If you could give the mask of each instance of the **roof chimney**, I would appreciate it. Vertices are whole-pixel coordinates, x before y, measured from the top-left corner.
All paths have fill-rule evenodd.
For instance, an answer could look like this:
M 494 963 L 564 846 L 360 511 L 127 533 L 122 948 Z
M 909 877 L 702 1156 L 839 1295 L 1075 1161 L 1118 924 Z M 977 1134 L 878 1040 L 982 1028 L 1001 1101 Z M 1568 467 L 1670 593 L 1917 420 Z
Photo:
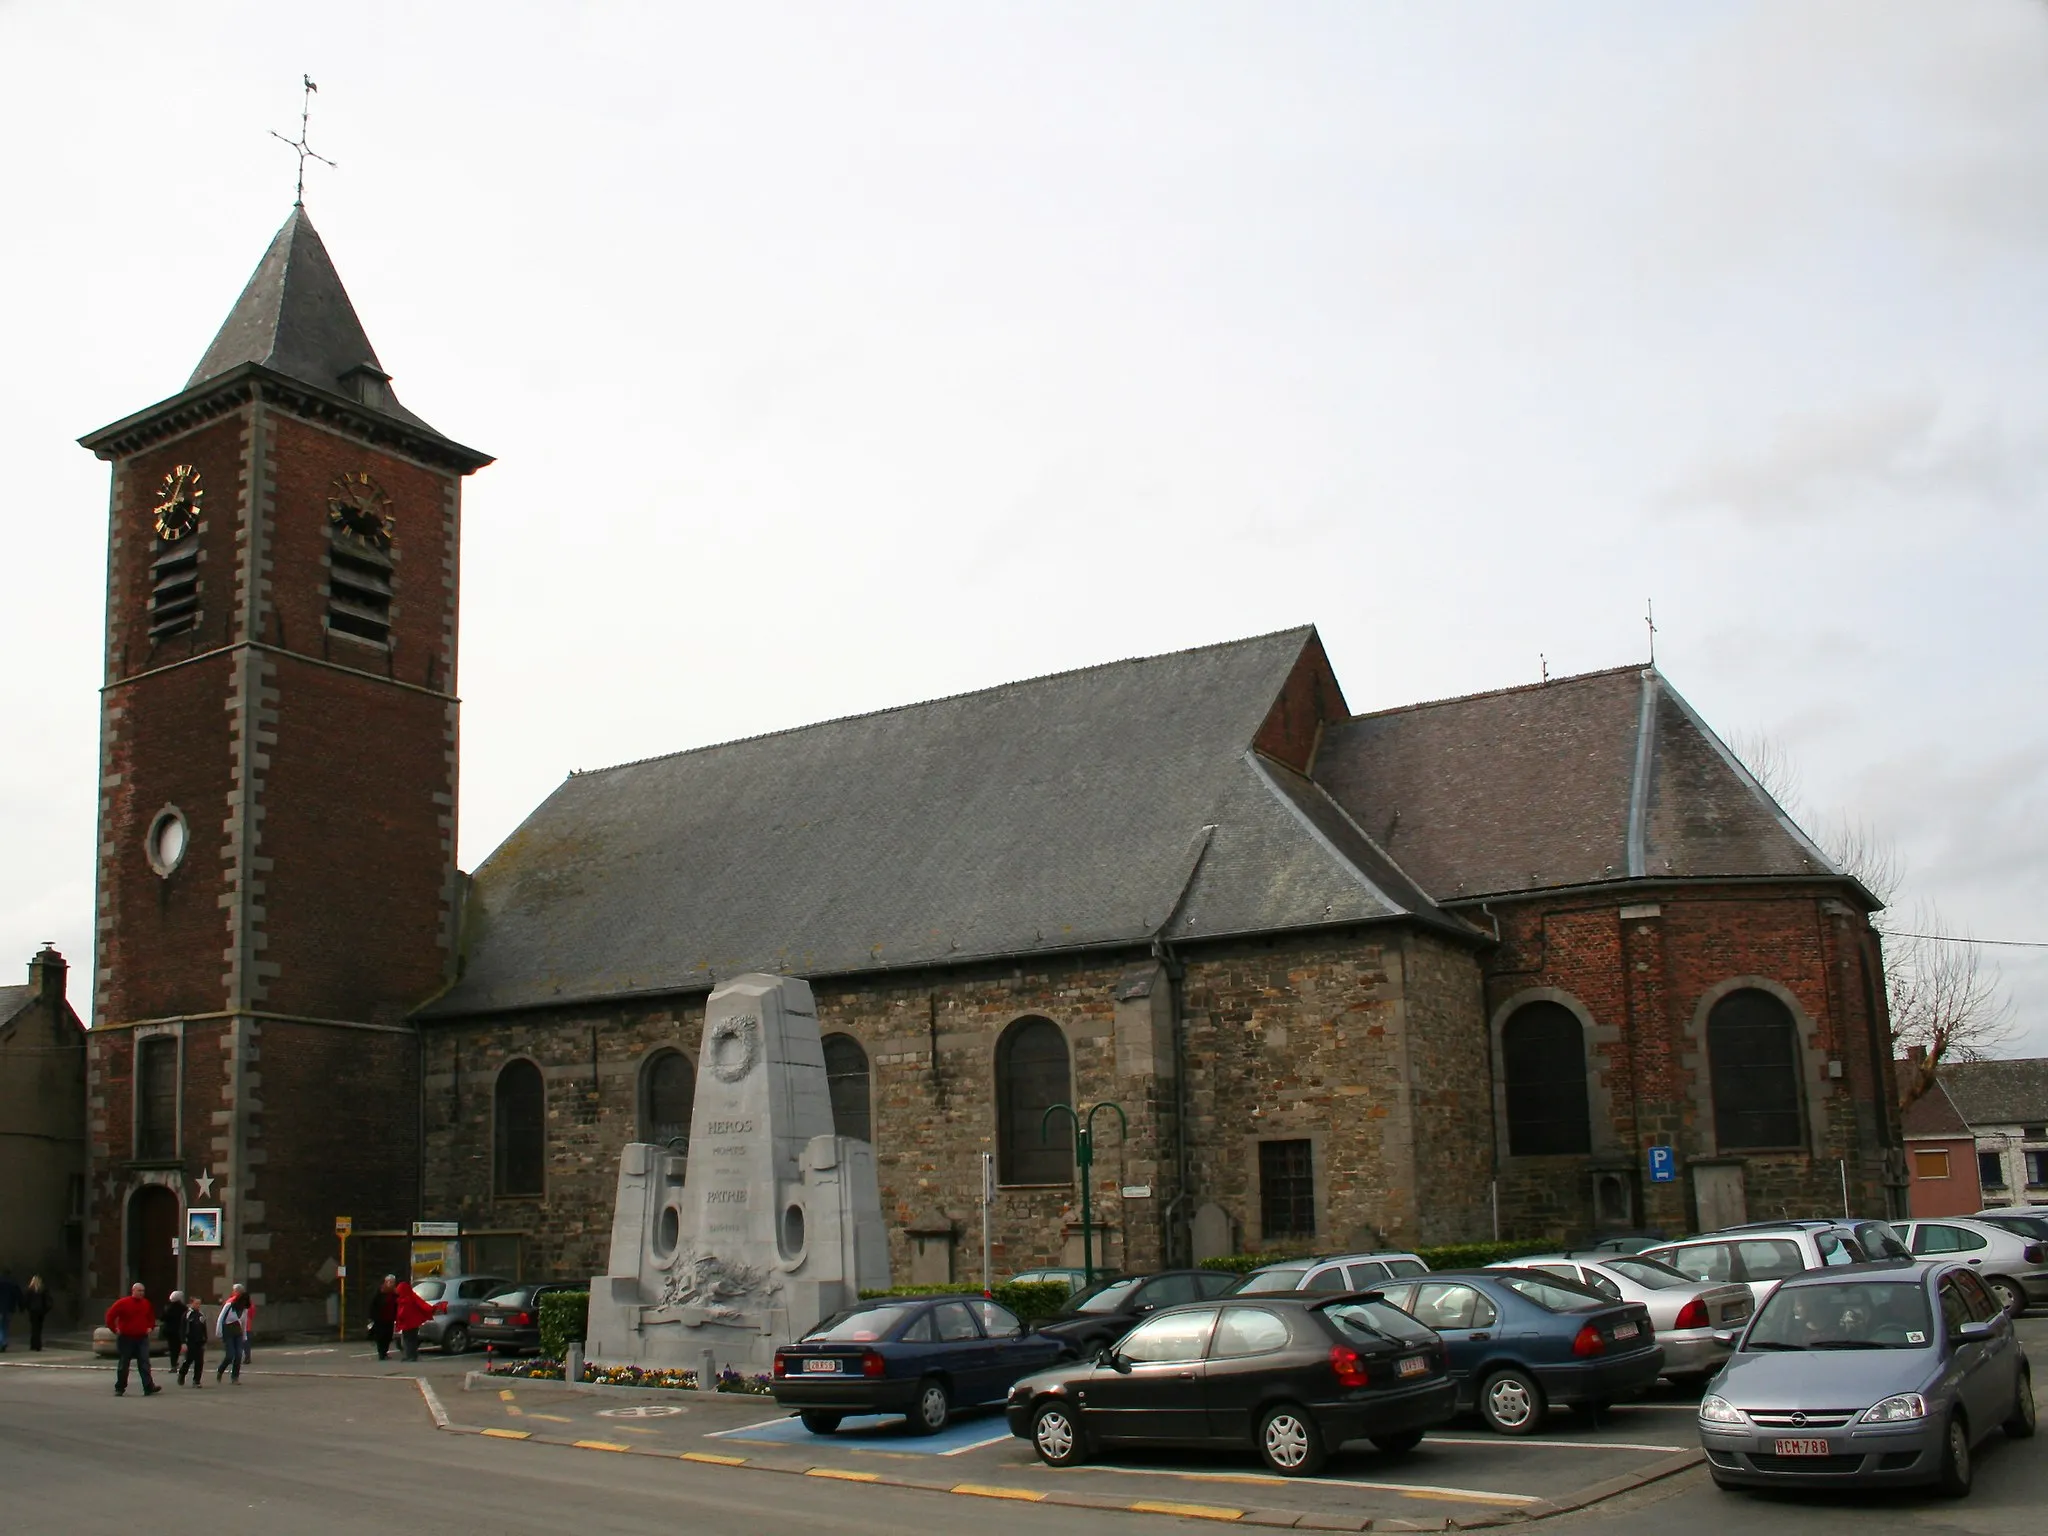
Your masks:
M 29 963 L 29 987 L 48 1006 L 55 1010 L 61 1008 L 66 992 L 67 963 L 51 941 L 46 941 Z

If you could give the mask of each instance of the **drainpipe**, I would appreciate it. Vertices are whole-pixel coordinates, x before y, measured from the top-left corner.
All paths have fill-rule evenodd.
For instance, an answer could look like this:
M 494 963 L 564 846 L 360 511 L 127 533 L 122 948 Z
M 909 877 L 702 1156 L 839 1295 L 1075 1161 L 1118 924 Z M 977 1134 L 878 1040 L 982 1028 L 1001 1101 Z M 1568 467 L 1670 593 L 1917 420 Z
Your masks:
M 1161 1209 L 1161 1235 L 1162 1257 L 1172 1268 L 1172 1256 L 1180 1250 L 1174 1221 L 1176 1211 L 1191 1202 L 1191 1178 L 1187 1123 L 1188 1115 L 1183 983 L 1186 969 L 1163 936 L 1154 938 L 1151 951 L 1167 977 L 1169 1010 L 1174 1067 L 1174 1158 L 1176 1173 L 1176 1195 Z M 1184 1256 L 1192 1263 L 1191 1245 Z

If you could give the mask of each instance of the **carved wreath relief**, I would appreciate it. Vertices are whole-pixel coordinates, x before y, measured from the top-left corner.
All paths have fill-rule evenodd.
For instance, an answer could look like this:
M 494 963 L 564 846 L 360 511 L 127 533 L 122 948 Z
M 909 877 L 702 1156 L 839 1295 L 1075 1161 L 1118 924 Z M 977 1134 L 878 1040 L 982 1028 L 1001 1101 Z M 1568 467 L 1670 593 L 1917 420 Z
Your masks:
M 751 1015 L 736 1015 L 720 1021 L 712 1027 L 708 1045 L 712 1074 L 721 1082 L 734 1083 L 745 1077 L 755 1064 L 759 1054 L 759 1019 Z

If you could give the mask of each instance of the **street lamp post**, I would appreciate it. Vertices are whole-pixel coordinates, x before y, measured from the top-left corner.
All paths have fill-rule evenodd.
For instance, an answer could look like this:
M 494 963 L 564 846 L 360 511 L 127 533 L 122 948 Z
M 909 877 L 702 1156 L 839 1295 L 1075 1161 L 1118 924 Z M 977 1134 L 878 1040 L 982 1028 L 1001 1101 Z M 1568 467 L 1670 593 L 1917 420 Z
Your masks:
M 1104 1109 L 1114 1110 L 1120 1124 L 1120 1139 L 1128 1136 L 1128 1122 L 1123 1108 L 1114 1101 L 1099 1101 L 1082 1113 L 1069 1103 L 1061 1102 L 1048 1107 L 1041 1119 L 1041 1142 L 1049 1141 L 1049 1124 L 1055 1114 L 1064 1112 L 1075 1126 L 1075 1156 L 1079 1171 L 1084 1257 L 1084 1285 L 1093 1285 L 1093 1267 L 1091 1171 L 1093 1160 L 1093 1119 Z

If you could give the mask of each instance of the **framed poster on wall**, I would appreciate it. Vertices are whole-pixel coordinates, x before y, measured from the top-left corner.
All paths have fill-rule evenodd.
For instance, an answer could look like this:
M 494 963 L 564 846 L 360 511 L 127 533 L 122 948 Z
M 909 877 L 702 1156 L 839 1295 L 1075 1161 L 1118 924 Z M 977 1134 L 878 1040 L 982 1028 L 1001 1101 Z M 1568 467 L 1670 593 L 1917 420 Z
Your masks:
M 221 1247 L 221 1219 L 222 1213 L 220 1208 L 189 1208 L 186 1214 L 186 1229 L 185 1244 L 189 1247 Z

